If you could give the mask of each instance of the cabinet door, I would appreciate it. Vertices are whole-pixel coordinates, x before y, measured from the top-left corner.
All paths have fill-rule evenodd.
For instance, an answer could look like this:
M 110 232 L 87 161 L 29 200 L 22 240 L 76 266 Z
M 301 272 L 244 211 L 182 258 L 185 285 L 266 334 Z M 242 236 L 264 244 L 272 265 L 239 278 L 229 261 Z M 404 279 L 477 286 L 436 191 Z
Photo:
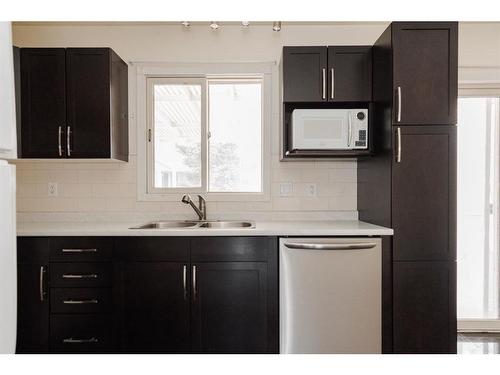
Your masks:
M 283 74 L 283 102 L 319 102 L 327 100 L 327 47 L 284 47 L 282 64 Z
M 393 122 L 402 125 L 438 125 L 455 124 L 457 120 L 457 81 L 458 39 L 457 23 L 431 23 L 393 23 L 392 35 L 393 39 L 393 59 L 394 103 Z M 400 121 L 397 119 L 400 112 Z
M 68 48 L 66 53 L 67 59 L 67 123 L 69 134 L 69 140 L 68 157 L 79 158 L 110 158 L 110 51 L 106 48 Z
M 189 351 L 189 308 L 188 269 L 187 265 L 181 263 L 159 262 L 124 262 L 119 267 L 119 272 L 120 288 L 119 286 L 121 348 L 123 352 L 148 353 L 183 353 Z
M 415 126 L 395 128 L 393 132 L 396 152 L 400 149 L 400 163 L 395 155 L 393 162 L 392 189 L 392 226 L 394 230 L 393 245 L 394 243 L 393 255 L 395 261 L 436 260 L 456 260 L 456 126 L 433 126 L 423 127 Z M 398 138 L 398 128 L 401 133 Z M 397 139 L 401 140 L 400 147 Z
M 263 262 L 217 262 L 215 263 L 198 263 L 192 265 L 192 351 L 199 353 L 265 353 L 269 351 L 268 344 L 267 272 L 267 265 Z
M 360 101 L 367 102 L 371 101 L 372 93 L 372 61 L 371 46 L 341 46 L 337 47 L 328 47 L 328 101 Z
M 49 350 L 49 323 L 48 264 L 49 260 L 48 241 L 46 238 L 18 238 L 18 309 L 17 332 L 17 340 L 16 353 L 47 353 Z
M 19 155 L 24 158 L 58 158 L 64 156 L 65 142 L 64 134 L 66 126 L 66 90 L 65 67 L 65 49 L 59 48 L 22 48 L 21 53 L 21 148 Z
M 395 262 L 393 269 L 393 281 L 394 285 L 393 300 L 393 331 L 394 339 L 393 344 L 395 353 L 456 353 L 456 262 Z

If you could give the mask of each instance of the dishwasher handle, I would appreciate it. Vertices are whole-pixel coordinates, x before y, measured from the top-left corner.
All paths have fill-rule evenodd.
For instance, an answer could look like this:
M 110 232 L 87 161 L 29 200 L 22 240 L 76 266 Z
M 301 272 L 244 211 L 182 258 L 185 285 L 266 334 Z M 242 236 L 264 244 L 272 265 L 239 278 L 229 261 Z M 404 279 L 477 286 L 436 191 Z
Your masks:
M 317 250 L 358 250 L 371 249 L 377 246 L 377 244 L 372 242 L 352 243 L 300 243 L 290 242 L 283 245 L 286 247 L 292 249 Z

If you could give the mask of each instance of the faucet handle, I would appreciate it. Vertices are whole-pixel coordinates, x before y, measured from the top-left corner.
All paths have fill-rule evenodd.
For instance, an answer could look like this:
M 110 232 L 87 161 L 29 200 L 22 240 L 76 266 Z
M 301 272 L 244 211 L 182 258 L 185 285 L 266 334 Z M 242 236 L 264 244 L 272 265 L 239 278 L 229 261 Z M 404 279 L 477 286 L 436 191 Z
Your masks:
M 182 198 L 181 201 L 186 204 L 189 204 L 191 202 L 191 198 L 189 194 L 185 194 Z

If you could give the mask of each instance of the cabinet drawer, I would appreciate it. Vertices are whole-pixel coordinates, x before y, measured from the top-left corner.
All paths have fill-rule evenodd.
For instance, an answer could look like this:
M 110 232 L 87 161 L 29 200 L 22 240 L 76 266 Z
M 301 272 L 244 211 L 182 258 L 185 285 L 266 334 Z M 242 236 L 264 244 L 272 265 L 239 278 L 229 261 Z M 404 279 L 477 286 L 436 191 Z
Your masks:
M 113 238 L 97 237 L 56 237 L 50 239 L 50 260 L 53 262 L 87 262 L 111 260 L 112 256 L 113 242 Z
M 277 249 L 276 238 L 270 237 L 214 237 L 206 238 L 201 237 L 191 239 L 191 262 L 198 262 L 235 261 L 249 261 L 253 262 L 260 261 L 267 261 L 268 257 L 268 251 L 272 249 Z
M 55 263 L 50 265 L 50 287 L 87 287 L 110 286 L 112 278 L 112 268 L 110 263 Z
M 50 319 L 50 340 L 51 352 L 82 353 L 93 353 L 108 352 L 113 350 L 111 315 L 53 315 Z
M 111 312 L 111 289 L 107 288 L 51 288 L 50 298 L 51 312 L 54 313 L 68 313 L 72 314 L 91 313 L 104 313 Z

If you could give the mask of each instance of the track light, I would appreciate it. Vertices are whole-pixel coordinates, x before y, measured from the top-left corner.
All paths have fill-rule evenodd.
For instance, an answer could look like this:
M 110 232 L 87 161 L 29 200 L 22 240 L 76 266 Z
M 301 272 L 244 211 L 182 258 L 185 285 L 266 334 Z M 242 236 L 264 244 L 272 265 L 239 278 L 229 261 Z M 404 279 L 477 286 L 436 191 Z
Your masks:
M 272 26 L 273 31 L 279 32 L 281 29 L 281 21 L 277 21 L 273 22 L 273 28 Z
M 181 23 L 185 28 L 189 28 L 190 26 L 190 22 L 188 21 L 182 21 L 182 23 Z
M 219 27 L 219 25 L 217 21 L 212 21 L 210 24 L 211 29 L 213 30 L 217 30 Z

